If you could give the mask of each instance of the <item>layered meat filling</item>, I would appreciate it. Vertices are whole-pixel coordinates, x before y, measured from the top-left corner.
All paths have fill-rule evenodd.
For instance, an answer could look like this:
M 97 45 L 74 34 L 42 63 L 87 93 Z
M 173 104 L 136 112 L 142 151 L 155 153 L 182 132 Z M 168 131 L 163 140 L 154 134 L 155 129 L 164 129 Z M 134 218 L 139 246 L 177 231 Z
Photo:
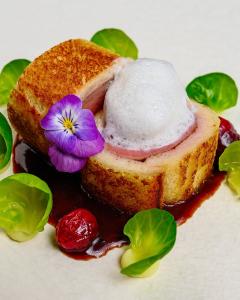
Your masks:
M 123 157 L 134 159 L 143 159 L 155 154 L 167 151 L 171 149 L 180 143 L 190 135 L 196 127 L 195 115 L 184 88 L 179 79 L 172 65 L 165 61 L 150 59 L 138 59 L 127 64 L 116 74 L 106 93 L 104 107 L 104 125 L 101 129 L 106 142 L 106 148 L 111 151 Z

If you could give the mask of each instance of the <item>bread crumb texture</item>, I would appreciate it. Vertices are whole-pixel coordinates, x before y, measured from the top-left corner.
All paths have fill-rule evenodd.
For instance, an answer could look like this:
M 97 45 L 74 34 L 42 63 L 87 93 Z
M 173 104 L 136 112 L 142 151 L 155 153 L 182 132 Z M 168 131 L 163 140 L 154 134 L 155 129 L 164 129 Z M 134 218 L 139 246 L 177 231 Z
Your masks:
M 194 104 L 196 110 L 197 128 L 191 135 L 176 147 L 162 154 L 152 156 L 142 162 L 124 159 L 116 155 L 105 149 L 102 153 L 90 158 L 85 168 L 82 172 L 82 176 L 83 184 L 89 193 L 106 202 L 120 209 L 131 212 L 136 212 L 140 210 L 155 207 L 161 207 L 165 204 L 169 205 L 188 200 L 193 195 L 198 193 L 204 183 L 211 174 L 218 142 L 219 120 L 218 115 L 208 108 L 199 104 Z M 100 113 L 96 118 L 101 117 Z
M 48 142 L 44 137 L 42 129 L 40 127 L 40 120 L 44 117 L 51 106 L 66 95 L 71 94 L 78 94 L 89 82 L 93 82 L 97 76 L 109 68 L 118 56 L 110 51 L 88 41 L 79 39 L 74 39 L 62 43 L 50 49 L 34 60 L 24 71 L 11 95 L 8 107 L 8 113 L 11 123 L 17 132 L 31 145 L 35 147 L 42 152 L 46 154 L 49 146 Z

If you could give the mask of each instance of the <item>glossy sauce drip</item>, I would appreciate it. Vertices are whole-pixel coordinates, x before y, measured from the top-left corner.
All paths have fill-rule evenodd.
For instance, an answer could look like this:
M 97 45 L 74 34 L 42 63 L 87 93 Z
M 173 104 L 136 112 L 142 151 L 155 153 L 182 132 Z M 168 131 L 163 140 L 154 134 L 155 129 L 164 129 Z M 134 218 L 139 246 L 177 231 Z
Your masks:
M 86 193 L 82 187 L 80 174 L 63 174 L 56 172 L 54 168 L 49 164 L 47 158 L 37 152 L 29 146 L 24 141 L 20 140 L 16 142 L 14 149 L 13 163 L 14 173 L 27 172 L 35 175 L 47 182 L 53 193 L 53 208 L 49 219 L 49 223 L 55 226 L 60 218 L 64 215 L 78 208 L 86 208 L 94 214 L 98 222 L 100 230 L 100 237 L 96 239 L 91 247 L 82 253 L 65 253 L 75 259 L 82 259 L 86 260 L 91 258 L 103 256 L 111 249 L 128 244 L 128 240 L 123 234 L 123 227 L 131 216 L 121 212 L 99 202 Z M 194 196 L 186 202 L 172 206 L 165 206 L 164 208 L 173 214 L 178 224 L 182 224 L 193 215 L 202 202 L 212 196 L 219 186 L 224 178 L 224 174 L 219 172 L 212 176 L 204 186 L 199 194 Z
M 211 197 L 217 190 L 221 184 L 225 177 L 225 173 L 217 171 L 212 174 L 205 183 L 198 194 L 192 196 L 188 201 L 184 202 L 174 205 L 165 205 L 164 208 L 172 214 L 179 225 L 185 223 L 188 219 L 192 217 L 196 210 L 200 207 L 203 202 Z

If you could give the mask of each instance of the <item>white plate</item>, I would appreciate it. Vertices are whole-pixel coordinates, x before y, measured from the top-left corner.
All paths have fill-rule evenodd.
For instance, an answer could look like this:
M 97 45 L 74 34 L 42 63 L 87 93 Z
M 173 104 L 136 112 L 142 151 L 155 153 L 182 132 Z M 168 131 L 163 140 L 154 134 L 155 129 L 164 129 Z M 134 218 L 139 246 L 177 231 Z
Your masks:
M 226 186 L 222 185 L 213 197 L 204 203 L 191 220 L 178 229 L 177 243 L 172 252 L 161 261 L 158 273 L 153 277 L 145 279 L 133 279 L 122 276 L 119 272 L 119 258 L 124 249 L 115 249 L 103 258 L 86 262 L 72 260 L 65 256 L 53 246 L 54 227 L 47 225 L 45 231 L 29 242 L 19 244 L 9 239 L 0 231 L 0 300 L 25 299 L 75 299 L 165 299 L 240 299 L 240 279 L 240 202 Z M 46 1 L 9 1 L 2 2 L 0 23 L 1 33 L 0 54 L 0 67 L 11 59 L 20 57 L 33 58 L 54 44 L 72 37 L 90 37 L 95 31 L 104 27 L 120 27 L 130 34 L 139 46 L 141 56 L 168 59 L 174 64 L 181 78 L 186 82 L 198 75 L 212 71 L 224 71 L 233 76 L 239 85 L 240 81 L 239 63 L 240 59 L 239 11 L 240 7 L 239 1 L 228 1 L 224 4 L 217 0 L 205 2 L 196 0 L 188 1 L 129 1 L 125 0 L 113 1 L 62 1 L 58 0 Z M 239 107 L 229 110 L 226 114 L 240 130 Z M 1 179 L 11 173 L 11 166 L 5 173 L 0 175 Z

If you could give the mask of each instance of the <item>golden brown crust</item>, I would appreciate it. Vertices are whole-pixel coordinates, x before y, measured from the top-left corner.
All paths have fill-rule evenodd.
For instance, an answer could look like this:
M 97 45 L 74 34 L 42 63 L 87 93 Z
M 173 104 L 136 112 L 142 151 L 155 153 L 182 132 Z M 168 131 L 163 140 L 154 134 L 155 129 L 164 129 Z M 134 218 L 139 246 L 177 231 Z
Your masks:
M 217 146 L 218 138 L 218 130 L 210 138 L 200 145 L 193 151 L 190 154 L 188 153 L 179 161 L 164 170 L 162 174 L 162 182 L 163 190 L 161 196 L 161 200 L 166 204 L 173 204 L 177 202 L 185 201 L 191 197 L 194 194 L 198 192 L 202 185 L 210 175 L 212 171 L 212 168 Z
M 51 105 L 55 103 L 67 94 L 79 94 L 90 83 L 100 76 L 109 69 L 118 56 L 111 52 L 90 42 L 83 40 L 77 39 L 64 42 L 52 48 L 37 58 L 28 66 L 23 74 L 20 78 L 16 87 L 12 92 L 8 106 L 8 113 L 11 123 L 17 132 L 31 145 L 45 154 L 47 153 L 49 145 L 48 141 L 44 137 L 43 132 L 40 126 L 40 120 L 44 117 Z
M 137 174 L 125 172 L 120 172 L 104 166 L 96 160 L 93 159 L 88 161 L 86 168 L 82 172 L 83 185 L 91 194 L 96 196 L 98 199 L 111 205 L 118 209 L 126 211 L 130 213 L 141 210 L 160 206 L 159 199 L 161 184 L 161 174 L 158 176 L 142 176 Z
M 90 159 L 82 173 L 83 184 L 87 190 L 98 198 L 120 209 L 132 212 L 153 207 L 161 207 L 164 203 L 171 204 L 188 199 L 194 193 L 198 190 L 209 175 L 211 171 L 217 146 L 219 122 L 217 116 L 207 111 L 214 120 L 207 125 L 205 129 L 210 125 L 209 134 L 203 137 L 199 134 L 196 144 L 189 142 L 185 151 L 182 146 L 185 142 L 176 147 L 176 151 L 168 151 L 170 155 L 166 154 L 154 156 L 143 162 L 130 161 L 122 158 L 105 155 L 106 151 Z M 50 143 L 45 139 L 39 123 L 51 105 L 69 93 L 79 93 L 86 85 L 111 66 L 117 55 L 110 52 L 89 42 L 81 40 L 70 40 L 51 49 L 35 60 L 25 71 L 12 94 L 8 107 L 9 118 L 16 131 L 31 145 L 46 154 Z M 199 106 L 200 110 L 208 110 Z
M 107 69 L 118 56 L 118 55 L 111 52 L 90 42 L 79 39 L 75 39 L 64 42 L 52 48 L 34 60 L 21 77 L 18 84 L 18 89 L 24 95 L 27 90 L 33 95 L 41 101 L 41 105 L 45 107 L 49 107 L 67 94 L 74 94 L 82 88 L 90 80 L 95 77 L 100 73 Z
M 24 137 L 24 139 L 27 143 L 33 147 L 38 150 L 40 149 L 43 154 L 47 154 L 48 152 L 49 144 L 47 140 L 45 139 L 43 131 L 40 126 L 38 122 L 34 122 L 34 120 L 39 119 L 40 119 L 37 113 L 33 108 L 31 112 L 30 111 L 31 117 L 30 119 L 29 117 L 29 113 L 27 110 L 23 110 L 20 112 L 16 110 L 16 109 L 9 105 L 8 108 L 8 116 L 11 123 L 14 128 L 21 137 Z
M 214 158 L 217 145 L 218 133 L 216 132 L 209 140 L 202 144 L 193 152 L 190 155 L 188 154 L 180 161 L 170 167 L 160 171 L 158 175 L 153 176 L 145 175 L 138 175 L 131 172 L 122 172 L 107 167 L 103 165 L 95 158 L 91 158 L 82 173 L 82 177 L 83 185 L 90 194 L 94 195 L 99 199 L 119 209 L 130 212 L 136 212 L 145 209 L 156 207 L 161 207 L 165 204 L 172 204 L 186 200 L 199 190 L 204 182 L 211 173 Z
M 110 153 L 106 150 L 94 157 L 90 158 L 85 168 L 82 172 L 82 178 L 84 187 L 93 195 L 113 206 L 126 211 L 133 212 L 152 207 L 160 207 L 164 204 L 173 204 L 187 200 L 200 189 L 202 185 L 211 173 L 218 141 L 218 135 L 219 121 L 216 114 L 203 106 L 195 104 L 199 111 L 199 126 L 195 133 L 181 144 L 172 150 L 168 151 L 164 154 L 151 157 L 144 162 L 138 162 L 118 157 L 114 154 Z

